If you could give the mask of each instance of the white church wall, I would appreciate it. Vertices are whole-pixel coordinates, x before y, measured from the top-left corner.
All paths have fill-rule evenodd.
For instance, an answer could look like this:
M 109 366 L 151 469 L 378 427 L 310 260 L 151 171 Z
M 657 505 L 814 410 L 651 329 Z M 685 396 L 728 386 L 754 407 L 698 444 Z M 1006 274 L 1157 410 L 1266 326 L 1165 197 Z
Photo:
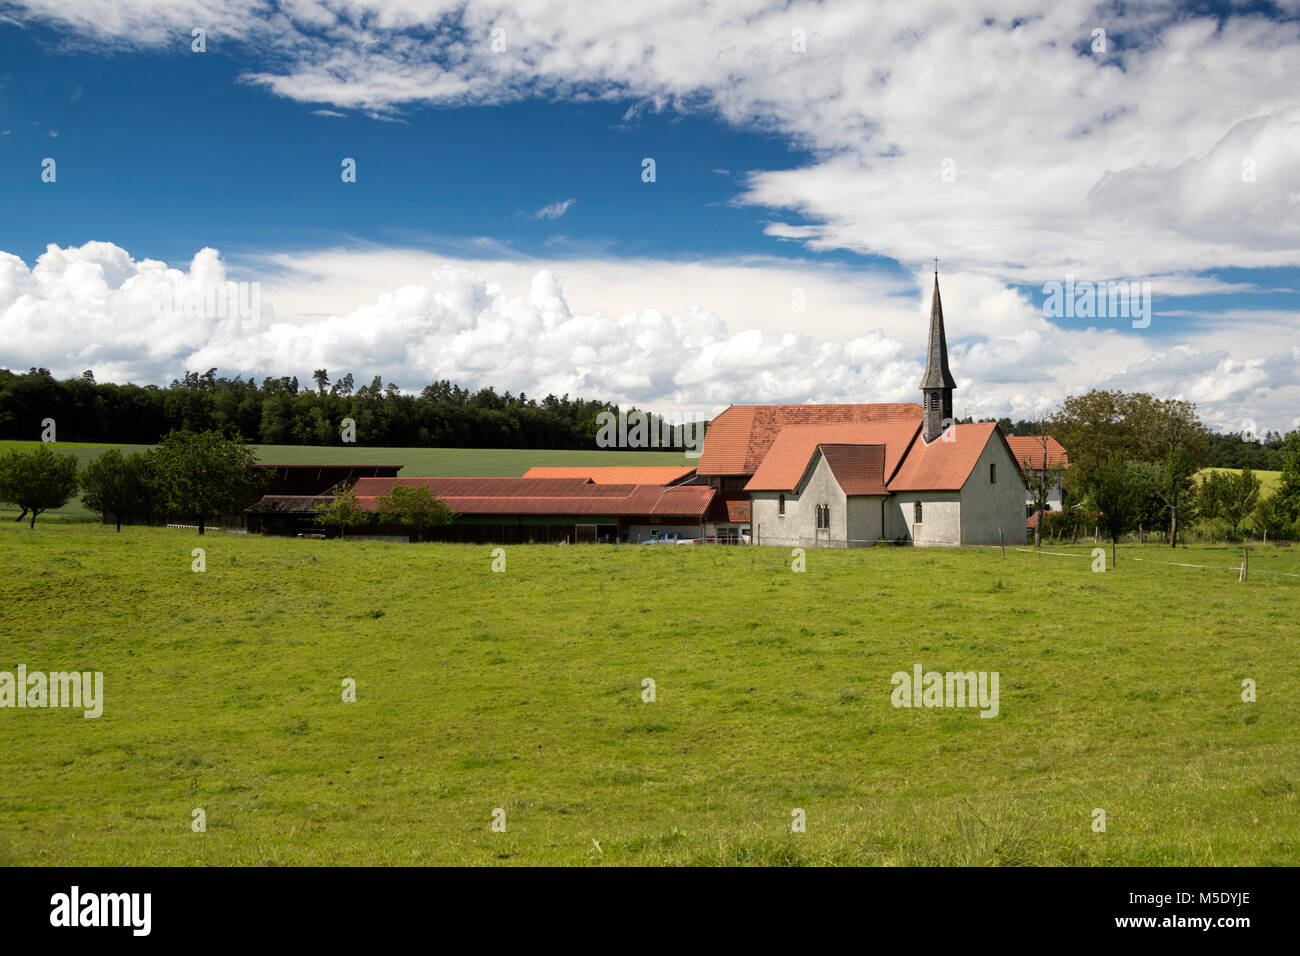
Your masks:
M 850 547 L 863 547 L 872 546 L 882 535 L 882 504 L 886 499 L 882 496 L 857 495 L 848 497 L 846 505 L 848 542 Z
M 965 545 L 984 545 L 999 544 L 999 529 L 1007 543 L 1022 544 L 1025 539 L 1025 512 L 1026 488 L 1013 458 L 997 435 L 993 433 L 961 491 L 961 543 Z M 990 481 L 990 464 L 996 465 L 996 483 Z
M 755 492 L 751 494 L 752 519 L 756 543 L 783 547 L 846 546 L 849 526 L 847 499 L 819 450 L 814 456 L 814 464 L 798 488 L 785 494 L 785 515 L 780 514 L 779 492 Z M 817 529 L 817 508 L 820 504 L 830 507 L 830 528 Z
M 956 546 L 961 544 L 961 517 L 962 505 L 960 493 L 955 491 L 920 491 L 916 492 L 899 492 L 890 499 L 887 506 L 887 537 L 891 539 L 905 539 L 918 546 Z M 914 523 L 914 504 L 919 500 L 922 504 L 922 522 Z

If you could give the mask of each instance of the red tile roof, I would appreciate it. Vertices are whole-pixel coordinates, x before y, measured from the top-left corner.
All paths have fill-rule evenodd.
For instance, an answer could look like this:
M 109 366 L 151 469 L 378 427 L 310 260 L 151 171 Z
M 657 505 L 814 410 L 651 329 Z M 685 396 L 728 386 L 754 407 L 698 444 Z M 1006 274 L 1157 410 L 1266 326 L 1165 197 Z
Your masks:
M 897 468 L 907 449 L 919 435 L 921 421 L 919 416 L 913 419 L 900 419 L 854 424 L 790 426 L 783 429 L 771 445 L 758 468 L 746 486 L 746 491 L 793 491 L 807 469 L 818 444 L 880 445 L 884 447 L 882 473 L 886 482 Z
M 790 426 L 843 425 L 893 421 L 911 422 L 918 428 L 922 420 L 922 406 L 917 403 L 882 403 L 878 404 L 764 405 L 730 406 L 709 423 L 697 471 L 702 475 L 755 475 L 769 450 L 783 429 Z
M 394 486 L 427 487 L 432 494 L 444 500 L 452 511 L 458 514 L 510 515 L 514 514 L 633 517 L 638 516 L 683 517 L 701 521 L 707 513 L 716 490 L 706 485 L 664 487 L 650 484 L 596 484 L 584 478 L 428 478 L 360 479 L 354 489 L 363 510 L 377 510 L 377 496 L 389 494 Z
M 1027 459 L 1034 468 L 1042 468 L 1044 450 L 1042 443 L 1042 436 L 1007 436 L 1007 441 L 1018 464 L 1023 467 Z M 1068 454 L 1056 439 L 1047 435 L 1047 463 L 1049 467 L 1059 464 L 1067 469 L 1069 465 Z
M 818 446 L 837 482 L 846 495 L 888 495 L 884 480 L 885 446 L 877 444 L 866 445 L 832 444 L 825 443 Z
M 528 469 L 523 478 L 588 478 L 596 484 L 643 484 L 670 485 L 693 475 L 696 470 L 693 466 L 535 466 Z
M 747 523 L 751 521 L 751 503 L 748 492 L 729 490 L 717 492 L 708 513 L 707 520 L 715 522 L 728 523 Z
M 913 446 L 893 480 L 889 482 L 889 491 L 958 490 L 965 484 L 980 456 L 990 440 L 999 440 L 1001 433 L 996 423 L 986 423 L 950 426 L 955 432 L 955 441 L 943 441 L 941 437 L 927 445 L 919 439 Z

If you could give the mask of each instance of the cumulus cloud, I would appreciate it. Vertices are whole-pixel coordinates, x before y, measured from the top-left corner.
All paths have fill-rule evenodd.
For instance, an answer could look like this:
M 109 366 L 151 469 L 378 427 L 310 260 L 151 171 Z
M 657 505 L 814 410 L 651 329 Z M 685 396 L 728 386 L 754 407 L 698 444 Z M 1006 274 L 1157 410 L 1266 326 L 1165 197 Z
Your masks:
M 262 262 L 261 320 L 252 325 L 231 308 L 215 313 L 210 291 L 240 279 L 213 248 L 201 249 L 184 270 L 132 255 L 112 243 L 92 242 L 78 248 L 49 247 L 30 269 L 19 257 L 0 252 L 0 365 L 22 369 L 36 364 L 70 376 L 90 367 L 101 380 L 165 383 L 188 369 L 220 368 L 224 374 L 308 376 L 316 367 L 374 376 L 414 389 L 444 377 L 468 386 L 596 397 L 668 411 L 710 414 L 731 403 L 915 401 L 918 395 L 930 285 L 926 274 L 907 280 L 908 296 L 860 297 L 852 306 L 861 318 L 851 332 L 835 338 L 790 329 L 789 315 L 767 315 L 759 328 L 752 313 L 738 311 L 725 291 L 755 283 L 769 300 L 770 262 L 745 277 L 746 265 L 728 265 L 715 275 L 697 264 L 624 263 L 621 279 L 638 284 L 639 307 L 622 312 L 574 302 L 609 264 L 589 266 L 447 262 L 431 267 L 425 254 L 317 255 Z M 957 274 L 943 280 L 959 415 L 1035 416 L 1067 394 L 1094 386 L 1130 388 L 1197 401 L 1208 420 L 1234 427 L 1249 417 L 1263 428 L 1288 428 L 1300 403 L 1300 352 L 1282 315 L 1245 319 L 1231 350 L 1217 330 L 1188 334 L 1187 341 L 1156 350 L 1138 334 L 1119 328 L 1066 331 L 1053 326 L 1028 300 L 982 275 Z M 339 296 L 355 270 L 367 272 L 382 260 L 397 260 L 414 278 L 350 300 Z M 829 302 L 861 287 L 861 276 L 832 273 L 799 277 L 815 301 Z M 693 283 L 708 298 L 674 309 L 654 308 L 655 294 Z M 335 304 L 327 314 L 307 315 L 305 285 Z M 574 274 L 572 294 L 556 272 Z
M 1294 148 L 1300 120 L 1300 28 L 1292 2 L 1277 5 L 1290 19 L 1268 18 L 1247 5 L 1231 5 L 1228 15 L 1198 14 L 1171 0 L 1129 4 L 1060 3 L 1055 0 L 905 0 L 868 4 L 825 4 L 811 0 L 733 0 L 701 6 L 696 0 L 578 6 L 563 0 L 356 0 L 295 0 L 269 12 L 253 0 L 215 4 L 207 0 L 28 0 L 17 5 L 28 17 L 58 24 L 74 38 L 132 46 L 174 47 L 194 23 L 207 23 L 250 64 L 243 80 L 305 104 L 391 116 L 416 106 L 497 103 L 530 98 L 632 100 L 628 123 L 648 110 L 706 111 L 740 128 L 774 132 L 810 152 L 812 160 L 789 169 L 747 171 L 735 202 L 788 211 L 797 223 L 770 221 L 768 234 L 818 249 L 843 248 L 887 256 L 916 268 L 937 253 L 952 270 L 983 273 L 1010 283 L 1042 283 L 1072 274 L 1092 280 L 1192 273 L 1223 266 L 1300 265 L 1300 155 Z

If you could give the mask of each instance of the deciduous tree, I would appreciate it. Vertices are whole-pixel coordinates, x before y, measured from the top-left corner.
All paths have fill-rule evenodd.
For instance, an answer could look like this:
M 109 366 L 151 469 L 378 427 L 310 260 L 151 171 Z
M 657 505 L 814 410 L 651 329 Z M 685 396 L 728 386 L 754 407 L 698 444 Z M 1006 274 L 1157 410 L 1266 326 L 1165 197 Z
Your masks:
M 262 486 L 252 467 L 256 460 L 254 452 L 240 440 L 229 438 L 216 431 L 195 432 L 176 431 L 167 435 L 155 449 L 155 485 L 160 505 L 170 513 L 196 518 L 200 535 L 204 534 L 207 518 L 240 512 L 258 498 Z
M 30 526 L 33 530 L 38 515 L 52 508 L 62 507 L 75 493 L 78 487 L 77 460 L 75 455 L 55 453 L 43 442 L 30 452 L 11 451 L 0 460 L 0 499 L 17 505 L 22 509 L 17 521 L 30 514 Z

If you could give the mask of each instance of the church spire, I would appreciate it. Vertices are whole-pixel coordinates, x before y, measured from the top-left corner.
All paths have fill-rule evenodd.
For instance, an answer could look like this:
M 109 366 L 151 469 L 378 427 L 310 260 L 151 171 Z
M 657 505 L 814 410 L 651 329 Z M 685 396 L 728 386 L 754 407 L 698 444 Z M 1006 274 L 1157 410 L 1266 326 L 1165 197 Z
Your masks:
M 923 392 L 924 406 L 924 440 L 927 444 L 940 437 L 944 430 L 946 420 L 950 425 L 953 415 L 952 393 L 955 388 L 955 381 L 949 369 L 946 342 L 936 263 L 926 366 L 920 387 Z

